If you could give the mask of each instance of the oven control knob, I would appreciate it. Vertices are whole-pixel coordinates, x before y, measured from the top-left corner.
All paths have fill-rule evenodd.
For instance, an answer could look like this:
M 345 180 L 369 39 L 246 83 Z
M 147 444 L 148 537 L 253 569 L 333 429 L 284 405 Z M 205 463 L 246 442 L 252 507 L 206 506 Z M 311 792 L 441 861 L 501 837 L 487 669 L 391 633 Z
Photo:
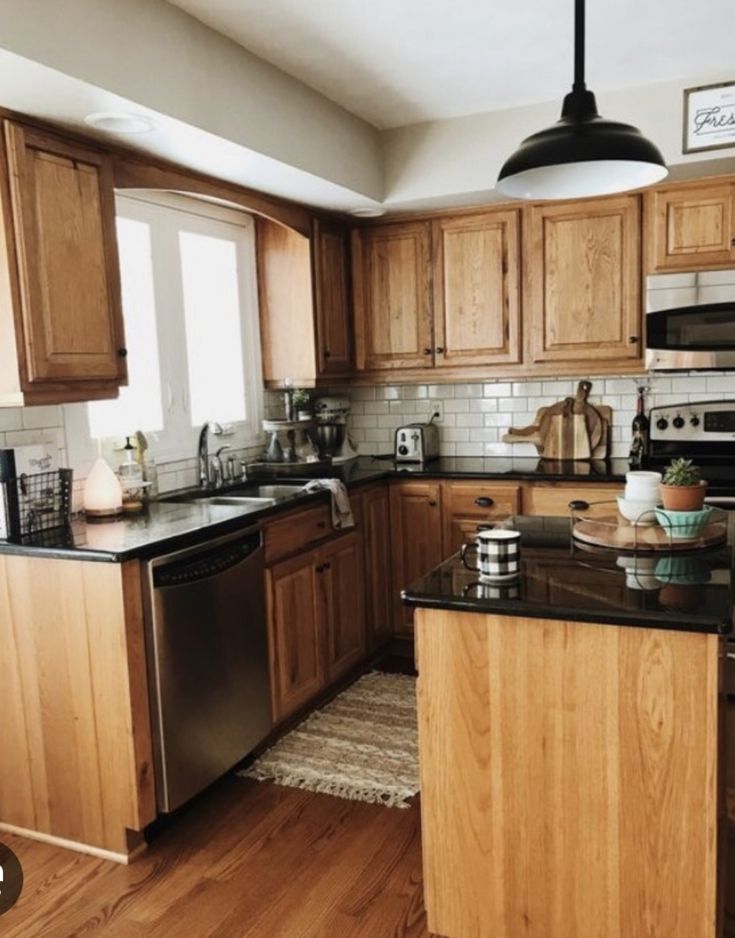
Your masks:
M 683 428 L 685 424 L 685 420 L 678 414 L 673 421 L 673 426 L 677 429 Z
M 660 417 L 657 421 L 656 425 L 659 430 L 663 431 L 667 429 L 669 425 L 668 420 L 664 417 Z
M 691 426 L 696 427 L 700 425 L 700 418 L 695 414 L 693 414 L 690 419 L 690 422 Z
M 399 455 L 400 455 L 404 456 L 408 454 L 409 450 L 408 448 L 405 444 L 401 444 L 398 448 Z

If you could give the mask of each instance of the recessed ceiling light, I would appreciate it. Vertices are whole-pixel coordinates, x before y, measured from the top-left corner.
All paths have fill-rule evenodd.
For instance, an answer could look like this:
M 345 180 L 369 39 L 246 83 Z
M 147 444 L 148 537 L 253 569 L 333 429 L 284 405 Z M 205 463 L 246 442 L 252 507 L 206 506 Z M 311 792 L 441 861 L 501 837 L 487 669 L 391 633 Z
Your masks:
M 356 217 L 365 218 L 370 218 L 379 217 L 385 214 L 385 209 L 378 207 L 367 207 L 365 208 L 359 208 L 351 210 L 351 214 Z
M 152 119 L 143 115 L 124 112 L 95 112 L 85 117 L 85 123 L 96 129 L 118 134 L 137 134 L 149 132 L 155 129 L 156 125 Z

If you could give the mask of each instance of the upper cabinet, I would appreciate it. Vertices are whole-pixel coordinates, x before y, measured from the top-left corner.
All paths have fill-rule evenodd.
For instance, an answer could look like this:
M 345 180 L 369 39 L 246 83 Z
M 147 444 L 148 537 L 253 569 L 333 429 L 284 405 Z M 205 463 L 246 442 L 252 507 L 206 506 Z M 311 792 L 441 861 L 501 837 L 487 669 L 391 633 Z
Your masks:
M 434 224 L 433 243 L 435 366 L 440 367 L 520 362 L 520 227 L 518 211 L 499 211 L 437 220 Z
M 369 370 L 430 367 L 433 361 L 433 334 L 431 280 L 431 222 L 416 222 L 380 225 L 357 230 L 353 237 L 353 269 L 357 355 L 357 367 Z
M 704 182 L 670 189 L 653 190 L 645 195 L 646 251 L 646 272 L 693 270 L 731 266 L 735 261 L 735 183 L 708 183 Z
M 366 370 L 446 368 L 520 362 L 520 291 L 519 278 L 520 227 L 517 209 L 407 223 L 382 224 L 358 230 L 353 237 L 353 253 L 358 367 Z
M 114 192 L 110 160 L 104 153 L 18 124 L 5 122 L 5 150 L 0 185 L 3 219 L 0 249 L 2 253 L 0 333 L 14 341 L 4 342 L 0 358 L 0 404 L 46 403 L 114 397 L 127 379 L 115 226 Z
M 524 256 L 524 299 L 527 333 L 527 361 L 535 363 L 558 363 L 623 362 L 641 357 L 641 274 L 640 203 L 637 195 L 615 198 L 535 205 L 528 210 Z
M 337 222 L 315 220 L 311 238 L 265 217 L 256 217 L 258 279 L 263 369 L 264 380 L 271 385 L 282 385 L 289 381 L 298 386 L 314 386 L 320 378 L 345 376 L 353 370 L 353 341 L 349 270 L 349 232 Z

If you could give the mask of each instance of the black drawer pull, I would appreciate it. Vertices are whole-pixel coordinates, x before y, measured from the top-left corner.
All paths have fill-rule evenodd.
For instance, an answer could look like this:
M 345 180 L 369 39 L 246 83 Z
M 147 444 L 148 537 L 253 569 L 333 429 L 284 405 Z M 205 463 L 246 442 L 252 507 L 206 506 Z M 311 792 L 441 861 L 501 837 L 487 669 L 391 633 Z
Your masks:
M 490 507 L 495 504 L 493 499 L 489 497 L 485 496 L 481 496 L 476 498 L 474 503 L 479 507 Z
M 323 352 L 324 358 L 328 360 L 331 356 L 331 354 L 330 350 L 325 348 Z
M 118 356 L 122 358 L 126 357 L 128 353 L 126 348 L 119 348 L 117 352 Z
M 445 352 L 445 348 L 440 346 L 435 349 L 435 352 L 438 354 L 442 354 Z
M 432 349 L 430 348 L 424 348 L 423 350 L 423 354 L 426 355 L 431 355 L 432 353 Z
M 580 511 L 584 511 L 588 510 L 590 506 L 588 502 L 584 500 L 576 499 L 578 500 L 573 500 L 568 503 L 568 507 L 572 510 Z
M 322 520 L 317 523 L 317 527 L 321 529 L 327 528 L 326 527 L 326 522 Z
M 428 505 L 431 507 L 435 507 L 437 504 L 436 500 L 429 500 Z

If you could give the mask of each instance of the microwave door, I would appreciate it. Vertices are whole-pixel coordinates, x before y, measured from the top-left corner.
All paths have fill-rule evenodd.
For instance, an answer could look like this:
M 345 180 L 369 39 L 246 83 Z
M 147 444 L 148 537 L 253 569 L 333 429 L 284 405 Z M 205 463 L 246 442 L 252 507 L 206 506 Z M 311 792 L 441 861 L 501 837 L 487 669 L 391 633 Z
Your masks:
M 648 361 L 649 368 L 657 370 L 706 369 L 722 369 L 735 368 L 735 301 L 708 303 L 651 312 L 646 316 Z

